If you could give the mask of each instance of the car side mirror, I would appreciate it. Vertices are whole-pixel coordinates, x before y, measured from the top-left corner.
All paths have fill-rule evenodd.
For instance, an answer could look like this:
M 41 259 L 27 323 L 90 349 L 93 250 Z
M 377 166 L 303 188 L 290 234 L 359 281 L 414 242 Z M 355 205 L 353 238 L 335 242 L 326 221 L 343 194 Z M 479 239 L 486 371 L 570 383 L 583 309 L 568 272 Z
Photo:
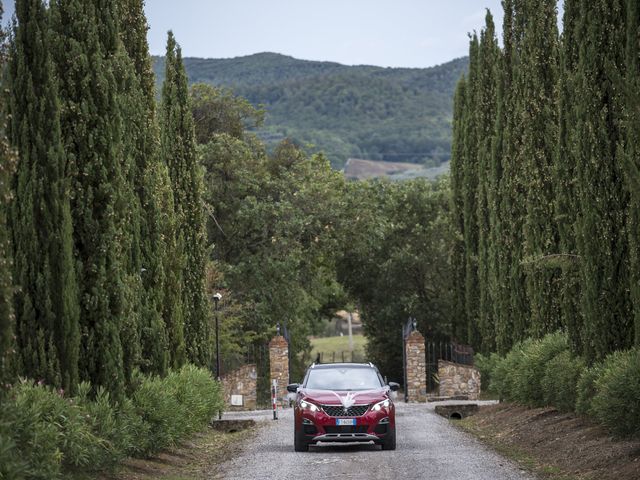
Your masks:
M 388 385 L 391 391 L 397 391 L 400 387 L 400 385 L 398 383 L 394 382 L 389 382 Z
M 287 385 L 287 391 L 291 393 L 297 393 L 297 389 L 299 388 L 299 384 L 295 383 Z

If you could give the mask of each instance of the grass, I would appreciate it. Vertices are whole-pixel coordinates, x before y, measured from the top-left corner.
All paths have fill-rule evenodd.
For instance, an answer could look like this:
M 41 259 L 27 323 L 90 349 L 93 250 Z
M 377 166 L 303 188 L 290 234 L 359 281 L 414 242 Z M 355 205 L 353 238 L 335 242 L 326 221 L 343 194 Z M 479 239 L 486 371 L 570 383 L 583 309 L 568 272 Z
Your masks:
M 350 361 L 349 348 L 349 340 L 347 335 L 341 336 L 314 338 L 310 340 L 312 347 L 311 356 L 312 360 L 316 359 L 318 353 L 323 353 L 323 359 L 326 363 L 332 361 L 334 351 L 336 361 L 342 361 L 342 352 L 345 352 L 345 360 Z M 364 359 L 366 343 L 366 338 L 362 335 L 353 335 L 354 350 L 354 354 Z

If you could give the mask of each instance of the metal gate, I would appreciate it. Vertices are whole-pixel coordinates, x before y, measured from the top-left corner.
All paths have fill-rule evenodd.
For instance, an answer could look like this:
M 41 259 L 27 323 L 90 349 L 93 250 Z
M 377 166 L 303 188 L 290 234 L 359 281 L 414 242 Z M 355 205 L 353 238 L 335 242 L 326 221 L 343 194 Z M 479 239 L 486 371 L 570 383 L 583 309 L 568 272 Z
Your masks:
M 433 392 L 438 386 L 438 380 L 437 376 L 438 370 L 438 361 L 442 360 L 465 365 L 474 365 L 474 351 L 471 346 L 461 345 L 454 342 L 426 342 L 426 383 L 428 392 Z

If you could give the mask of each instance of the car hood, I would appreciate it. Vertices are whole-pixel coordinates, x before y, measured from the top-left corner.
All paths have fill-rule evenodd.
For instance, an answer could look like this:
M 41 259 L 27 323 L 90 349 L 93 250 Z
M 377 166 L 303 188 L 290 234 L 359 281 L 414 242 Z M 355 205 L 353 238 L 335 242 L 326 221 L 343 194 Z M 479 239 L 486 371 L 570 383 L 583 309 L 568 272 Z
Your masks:
M 382 388 L 373 390 L 359 391 L 342 391 L 320 390 L 305 389 L 301 388 L 299 392 L 303 399 L 319 404 L 332 405 L 343 405 L 351 403 L 353 405 L 371 404 L 388 398 L 388 388 Z

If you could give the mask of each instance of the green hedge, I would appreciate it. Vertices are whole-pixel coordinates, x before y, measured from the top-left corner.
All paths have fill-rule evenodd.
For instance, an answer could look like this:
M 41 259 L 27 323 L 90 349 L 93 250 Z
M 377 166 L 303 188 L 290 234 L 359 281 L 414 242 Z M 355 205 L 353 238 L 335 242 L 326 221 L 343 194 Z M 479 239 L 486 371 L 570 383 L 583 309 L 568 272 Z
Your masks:
M 623 436 L 640 436 L 640 348 L 611 354 L 603 362 L 587 367 L 585 360 L 571 353 L 566 335 L 555 333 L 538 340 L 529 339 L 516 345 L 505 357 L 479 355 L 477 364 L 483 376 L 483 385 L 487 388 L 484 379 L 489 379 L 488 389 L 502 399 L 530 406 L 553 406 L 562 411 L 571 411 L 590 416 L 617 434 Z
M 13 387 L 3 402 L 0 414 L 0 479 L 61 479 L 65 473 L 77 470 L 104 470 L 117 465 L 123 458 L 131 456 L 146 456 L 173 444 L 204 427 L 223 405 L 221 389 L 208 371 L 191 366 L 186 366 L 164 378 L 138 376 L 131 397 L 115 403 L 104 390 L 100 389 L 92 396 L 90 384 L 80 384 L 77 396 L 70 398 L 47 386 L 25 381 Z

